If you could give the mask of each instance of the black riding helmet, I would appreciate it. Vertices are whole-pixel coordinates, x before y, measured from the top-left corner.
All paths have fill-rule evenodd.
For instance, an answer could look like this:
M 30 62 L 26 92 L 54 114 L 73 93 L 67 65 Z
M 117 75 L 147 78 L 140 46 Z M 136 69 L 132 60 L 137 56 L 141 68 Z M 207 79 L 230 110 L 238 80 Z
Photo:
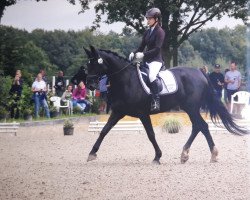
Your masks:
M 160 19 L 161 15 L 161 13 L 160 9 L 156 8 L 152 8 L 150 9 L 146 12 L 145 18 L 146 17 L 147 18 L 151 18 Z

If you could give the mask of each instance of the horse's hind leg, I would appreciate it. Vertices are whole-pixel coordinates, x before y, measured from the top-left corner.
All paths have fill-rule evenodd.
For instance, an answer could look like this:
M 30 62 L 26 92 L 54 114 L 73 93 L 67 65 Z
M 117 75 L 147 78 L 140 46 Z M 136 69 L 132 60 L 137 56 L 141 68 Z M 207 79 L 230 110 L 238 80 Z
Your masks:
M 145 115 L 141 117 L 140 118 L 140 119 L 147 133 L 147 135 L 155 150 L 155 157 L 153 161 L 154 163 L 159 164 L 160 164 L 160 159 L 162 155 L 162 153 L 159 147 L 155 138 L 155 134 L 152 126 L 151 120 L 149 115 Z
M 184 164 L 189 158 L 189 150 L 191 146 L 191 145 L 199 132 L 200 131 L 198 127 L 195 127 L 194 124 L 192 127 L 192 131 L 190 136 L 188 140 L 185 145 L 184 144 L 183 150 L 181 154 L 181 163 Z
M 192 128 L 192 132 L 188 140 L 184 146 L 183 149 L 181 156 L 181 163 L 185 163 L 188 159 L 189 157 L 188 153 L 192 143 L 199 132 L 200 131 L 203 133 L 208 143 L 211 153 L 211 158 L 210 162 L 216 162 L 217 160 L 218 151 L 216 148 L 211 135 L 208 128 L 208 125 L 201 116 L 200 113 L 194 114 L 192 114 L 188 113 L 190 117 L 190 119 L 193 125 Z
M 96 154 L 99 149 L 100 146 L 104 138 L 114 125 L 121 119 L 126 115 L 124 115 L 112 112 L 111 116 L 109 117 L 108 121 L 101 131 L 99 136 L 92 149 L 90 153 L 89 154 L 87 161 L 91 161 L 96 159 L 97 155 Z
M 209 146 L 211 154 L 211 157 L 210 162 L 217 162 L 218 151 L 217 148 L 216 148 L 213 140 L 209 130 L 208 128 L 208 124 L 202 119 L 203 123 L 202 123 L 203 125 L 201 130 L 205 137 Z

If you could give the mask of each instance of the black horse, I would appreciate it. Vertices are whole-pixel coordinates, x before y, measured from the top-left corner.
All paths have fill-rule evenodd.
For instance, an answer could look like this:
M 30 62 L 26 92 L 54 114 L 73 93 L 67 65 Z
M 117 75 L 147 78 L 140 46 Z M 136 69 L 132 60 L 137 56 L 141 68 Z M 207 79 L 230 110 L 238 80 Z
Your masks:
M 117 54 L 106 50 L 98 50 L 91 46 L 90 45 L 90 50 L 85 49 L 87 55 L 89 59 L 87 66 L 87 87 L 92 90 L 96 89 L 98 86 L 98 80 L 102 75 L 106 74 L 110 77 L 112 100 L 112 112 L 107 123 L 102 130 L 88 157 L 88 161 L 96 159 L 98 150 L 104 138 L 116 123 L 126 115 L 127 115 L 139 118 L 144 126 L 148 137 L 152 144 L 155 150 L 155 155 L 154 162 L 159 163 L 162 153 L 155 138 L 155 134 L 150 119 L 150 111 L 150 103 L 151 99 L 142 88 L 138 78 L 136 66 L 128 61 L 127 59 L 121 57 Z M 216 162 L 218 153 L 208 128 L 208 125 L 200 115 L 200 108 L 203 104 L 207 106 L 210 113 L 211 118 L 215 123 L 219 117 L 227 130 L 232 133 L 239 135 L 243 135 L 249 133 L 235 124 L 231 116 L 221 101 L 217 99 L 213 92 L 212 86 L 208 78 L 200 70 L 186 67 L 176 67 L 171 70 L 175 76 L 178 84 L 178 90 L 176 93 L 160 97 L 160 112 L 165 112 L 177 106 L 178 106 L 187 113 L 192 123 L 192 131 L 191 135 L 183 148 L 181 156 L 181 163 L 185 163 L 189 157 L 188 153 L 191 145 L 197 135 L 200 131 L 204 134 L 211 152 L 211 162 Z

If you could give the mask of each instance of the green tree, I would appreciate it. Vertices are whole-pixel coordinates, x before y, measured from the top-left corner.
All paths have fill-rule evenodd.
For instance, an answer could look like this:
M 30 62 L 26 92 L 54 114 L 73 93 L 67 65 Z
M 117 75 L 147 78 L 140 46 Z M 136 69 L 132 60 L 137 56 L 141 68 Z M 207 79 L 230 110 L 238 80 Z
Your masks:
M 209 63 L 212 65 L 218 63 L 227 68 L 230 61 L 233 60 L 237 62 L 239 67 L 242 72 L 244 72 L 246 64 L 246 59 L 245 55 L 246 49 L 246 26 L 238 26 L 233 29 L 225 28 L 220 30 L 213 28 L 205 29 L 199 32 L 193 34 L 189 39 L 190 44 L 192 45 L 195 51 L 199 52 L 201 56 L 205 63 Z
M 12 27 L 2 26 L 0 26 L 0 64 L 1 68 L 4 72 L 5 75 L 9 75 L 13 76 L 15 72 L 16 67 L 22 62 L 22 51 L 23 47 L 28 41 L 28 32 L 23 30 L 19 30 Z
M 183 42 L 188 39 L 191 34 L 198 30 L 209 21 L 215 18 L 219 19 L 226 14 L 231 17 L 238 18 L 246 20 L 247 12 L 247 0 L 209 0 L 211 1 L 203 0 L 150 0 L 108 0 L 110 1 L 104 0 L 80 0 L 82 7 L 82 11 L 88 9 L 89 2 L 96 2 L 95 8 L 96 12 L 96 19 L 93 27 L 99 27 L 103 15 L 107 14 L 106 23 L 123 22 L 129 27 L 131 27 L 141 34 L 145 31 L 144 19 L 145 21 L 144 15 L 147 10 L 152 7 L 160 7 L 162 14 L 162 26 L 166 33 L 166 38 L 163 46 L 164 56 L 168 66 L 170 66 L 170 61 L 173 57 L 173 66 L 178 65 L 178 49 Z

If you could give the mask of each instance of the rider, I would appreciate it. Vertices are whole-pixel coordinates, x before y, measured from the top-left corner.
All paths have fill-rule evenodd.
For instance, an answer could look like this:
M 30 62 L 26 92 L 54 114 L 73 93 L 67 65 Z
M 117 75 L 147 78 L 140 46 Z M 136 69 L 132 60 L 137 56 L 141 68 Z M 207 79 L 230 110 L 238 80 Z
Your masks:
M 129 58 L 130 62 L 134 57 L 137 59 L 143 59 L 144 63 L 145 61 L 149 68 L 149 73 L 150 87 L 152 94 L 151 111 L 159 111 L 160 109 L 159 95 L 159 91 L 157 83 L 157 77 L 156 77 L 160 70 L 162 66 L 163 61 L 162 54 L 161 50 L 165 36 L 165 32 L 164 31 L 161 27 L 161 11 L 157 8 L 152 8 L 147 11 L 145 16 L 147 20 L 147 24 L 148 24 L 150 28 L 146 30 L 143 36 L 142 41 L 138 49 L 134 52 L 130 53 Z M 143 52 L 145 47 L 147 47 L 146 51 L 144 52 Z

